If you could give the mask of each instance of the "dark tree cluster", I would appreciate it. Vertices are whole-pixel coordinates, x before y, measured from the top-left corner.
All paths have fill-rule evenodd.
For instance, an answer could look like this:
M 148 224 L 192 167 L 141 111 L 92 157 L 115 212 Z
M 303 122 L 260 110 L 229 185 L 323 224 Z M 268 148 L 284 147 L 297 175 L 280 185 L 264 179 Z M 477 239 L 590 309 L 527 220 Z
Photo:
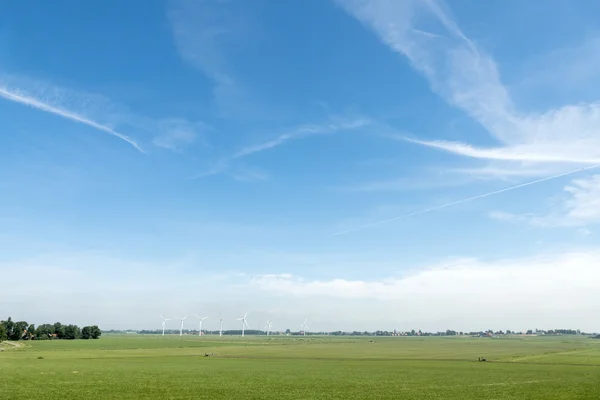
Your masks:
M 64 325 L 59 322 L 52 324 L 43 324 L 36 326 L 23 321 L 13 321 L 10 316 L 6 321 L 0 321 L 0 341 L 7 340 L 17 341 L 18 340 L 40 340 L 63 339 L 69 340 L 82 339 L 98 339 L 101 335 L 101 330 L 97 325 L 80 328 L 76 325 Z

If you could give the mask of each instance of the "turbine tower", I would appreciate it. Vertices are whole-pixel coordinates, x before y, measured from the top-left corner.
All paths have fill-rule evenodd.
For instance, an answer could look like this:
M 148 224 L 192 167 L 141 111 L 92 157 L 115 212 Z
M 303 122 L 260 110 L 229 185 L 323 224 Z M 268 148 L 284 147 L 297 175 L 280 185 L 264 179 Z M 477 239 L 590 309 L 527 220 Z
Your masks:
M 183 328 L 184 324 L 184 320 L 188 317 L 186 316 L 185 316 L 181 318 L 175 318 L 178 319 L 181 321 L 180 330 L 180 336 L 182 336 Z
M 272 322 L 268 320 L 267 321 L 267 325 L 266 323 L 265 329 L 267 333 L 266 334 L 268 337 L 270 334 L 271 329 L 272 325 Z
M 247 311 L 244 316 L 245 317 L 239 318 L 237 318 L 237 320 L 242 322 L 242 332 L 241 336 L 244 337 L 244 332 L 245 326 L 249 327 L 249 326 L 246 320 L 247 315 Z
M 303 336 L 306 336 L 306 332 L 308 328 L 307 324 L 307 320 L 306 317 L 304 323 L 300 326 L 303 330 Z
M 209 317 L 201 317 L 197 315 L 196 316 L 199 320 L 199 336 L 203 335 L 202 334 L 202 321 L 208 318 Z
M 222 337 L 223 320 L 222 315 L 221 314 L 220 321 L 220 323 L 219 336 Z
M 165 333 L 166 321 L 168 321 L 171 319 L 169 318 L 164 318 L 161 314 L 160 316 L 162 320 L 161 329 L 162 327 L 162 335 L 163 337 Z

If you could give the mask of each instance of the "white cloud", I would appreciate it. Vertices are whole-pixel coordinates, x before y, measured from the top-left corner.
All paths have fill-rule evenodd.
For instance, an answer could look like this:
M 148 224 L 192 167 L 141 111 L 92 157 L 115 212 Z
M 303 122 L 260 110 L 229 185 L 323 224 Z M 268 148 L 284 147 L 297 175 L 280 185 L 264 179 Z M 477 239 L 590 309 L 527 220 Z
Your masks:
M 561 327 L 600 330 L 599 322 L 588 316 L 598 314 L 600 306 L 596 300 L 600 287 L 600 252 L 591 250 L 526 258 L 483 262 L 475 259 L 459 258 L 417 269 L 406 275 L 371 279 L 353 278 L 339 271 L 331 278 L 308 278 L 289 273 L 269 273 L 257 276 L 237 271 L 221 271 L 218 259 L 200 261 L 193 258 L 158 262 L 105 257 L 99 254 L 59 254 L 0 263 L 0 280 L 11 283 L 3 287 L 3 300 L 0 306 L 0 319 L 9 316 L 37 323 L 62 321 L 80 324 L 97 323 L 104 328 L 159 328 L 161 314 L 166 316 L 204 314 L 216 322 L 223 312 L 226 330 L 237 327 L 235 319 L 248 310 L 250 324 L 254 327 L 268 318 L 274 320 L 277 329 L 296 328 L 306 316 L 313 330 L 417 329 L 438 330 L 450 328 L 459 330 L 552 328 Z M 309 261 L 290 253 L 289 258 L 299 264 L 305 261 L 313 272 L 312 263 L 329 266 L 329 270 L 344 271 L 345 262 L 339 258 L 311 256 Z M 280 270 L 282 255 L 277 255 L 273 271 Z M 211 264 L 212 270 L 196 267 Z M 366 269 L 378 270 L 376 263 Z M 216 327 L 207 322 L 206 329 Z
M 579 179 L 573 180 L 571 185 L 565 187 L 565 191 L 569 194 L 569 198 L 565 201 L 565 207 L 566 211 L 565 218 L 575 224 L 595 223 L 600 222 L 600 175 L 595 175 L 587 179 Z
M 411 139 L 407 139 L 407 141 L 442 150 L 468 157 L 492 160 L 513 161 L 522 161 L 534 163 L 565 163 L 588 164 L 600 164 L 600 158 L 594 158 L 590 159 L 582 158 L 574 159 L 571 157 L 559 154 L 545 153 L 538 148 L 538 153 L 532 152 L 537 150 L 528 146 L 516 146 L 508 148 L 504 147 L 500 148 L 477 148 L 470 145 L 456 142 L 440 141 L 423 141 Z
M 572 180 L 571 184 L 564 188 L 565 193 L 561 201 L 560 205 L 547 215 L 536 215 L 532 214 L 522 215 L 513 214 L 501 211 L 497 211 L 490 214 L 490 217 L 495 219 L 514 222 L 526 222 L 536 226 L 545 227 L 580 227 L 600 223 L 600 175 L 594 175 L 590 177 Z M 581 230 L 582 234 L 586 235 L 587 230 Z
M 514 161 L 513 168 L 520 168 L 520 162 L 525 161 L 532 163 L 564 163 L 597 164 L 600 159 L 600 103 L 568 105 L 542 113 L 520 113 L 515 107 L 508 92 L 501 81 L 495 61 L 464 34 L 452 19 L 451 14 L 436 1 L 342 0 L 337 0 L 347 11 L 379 35 L 382 41 L 395 51 L 407 57 L 413 67 L 428 79 L 433 90 L 449 103 L 463 110 L 482 125 L 503 146 L 489 149 L 480 149 L 464 144 L 439 141 L 418 143 L 465 156 L 495 160 Z M 435 34 L 423 34 L 421 24 L 436 28 Z
M 596 315 L 600 310 L 596 297 L 600 289 L 600 252 L 577 252 L 560 255 L 493 262 L 482 262 L 475 260 L 456 260 L 449 264 L 431 267 L 404 277 L 394 277 L 378 281 L 338 279 L 322 280 L 305 279 L 287 274 L 257 276 L 250 281 L 250 285 L 265 291 L 287 297 L 296 296 L 311 304 L 319 299 L 325 304 L 329 299 L 360 300 L 379 300 L 382 310 L 371 309 L 373 314 L 384 316 L 388 311 L 384 304 L 396 304 L 401 315 L 391 317 L 415 323 L 435 325 L 442 329 L 441 321 L 451 321 L 449 325 L 467 329 L 488 326 L 522 328 L 541 326 L 575 326 L 590 330 L 600 330 L 600 325 L 589 319 L 589 315 Z M 364 315 L 355 315 L 359 320 Z

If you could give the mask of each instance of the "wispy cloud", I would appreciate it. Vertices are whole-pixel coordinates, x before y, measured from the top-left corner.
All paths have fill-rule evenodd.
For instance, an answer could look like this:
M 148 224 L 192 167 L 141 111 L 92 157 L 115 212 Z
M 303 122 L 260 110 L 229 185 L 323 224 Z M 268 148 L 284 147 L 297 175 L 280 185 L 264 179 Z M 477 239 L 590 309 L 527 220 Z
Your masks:
M 449 179 L 445 173 L 437 173 L 429 176 L 414 176 L 408 177 L 404 176 L 399 178 L 387 179 L 382 179 L 339 186 L 332 188 L 333 190 L 349 192 L 362 193 L 388 192 L 401 191 L 431 190 L 445 188 L 455 187 L 474 182 L 472 178 L 462 176 L 458 179 Z
M 224 171 L 236 160 L 281 146 L 288 142 L 312 136 L 318 135 L 329 134 L 337 132 L 358 129 L 364 127 L 370 124 L 370 120 L 366 118 L 358 118 L 345 121 L 320 125 L 304 125 L 290 131 L 282 134 L 270 140 L 254 145 L 247 146 L 220 160 L 207 171 L 189 178 L 196 179 L 216 174 Z
M 230 57 L 251 36 L 250 17 L 251 11 L 244 2 L 240 2 L 216 0 L 169 0 L 167 16 L 171 26 L 174 42 L 183 60 L 201 71 L 214 85 L 212 94 L 214 102 L 220 115 L 225 117 L 234 116 L 251 116 L 257 109 L 257 99 L 253 96 L 249 92 L 239 80 Z
M 389 218 L 373 222 L 357 227 L 337 232 L 332 235 L 336 236 L 343 235 L 354 232 L 360 231 L 368 228 L 387 223 L 435 211 L 457 205 L 496 195 L 506 192 L 552 180 L 588 170 L 600 168 L 600 165 L 593 165 L 595 166 L 586 167 L 547 177 L 509 187 L 475 196 L 470 197 L 428 208 L 412 212 L 391 218 Z M 600 212 L 598 214 L 600 217 Z
M 243 157 L 280 146 L 287 142 L 305 137 L 316 135 L 327 134 L 339 131 L 350 130 L 363 127 L 369 123 L 369 120 L 361 118 L 340 123 L 335 123 L 323 125 L 310 125 L 302 126 L 290 132 L 284 133 L 273 139 L 259 144 L 246 147 L 233 154 L 230 159 L 233 159 Z
M 581 42 L 569 47 L 563 47 L 535 55 L 523 65 L 519 74 L 521 78 L 515 83 L 514 90 L 521 96 L 526 97 L 540 93 L 545 96 L 544 100 L 556 97 L 570 97 L 589 94 L 600 82 L 597 72 L 600 68 L 600 35 L 596 32 L 592 36 L 588 36 Z M 531 71 L 537 71 L 533 75 Z
M 549 174 L 553 175 L 564 169 L 561 163 L 554 167 L 547 166 L 543 167 L 534 167 L 523 165 L 522 168 L 518 169 L 507 167 L 491 165 L 482 167 L 464 168 L 454 168 L 444 170 L 448 173 L 457 173 L 463 175 L 467 175 L 475 179 L 487 180 L 488 179 L 498 179 L 508 181 L 530 177 L 544 176 Z
M 0 71 L 0 98 L 40 110 L 92 128 L 111 135 L 128 143 L 139 151 L 146 153 L 148 149 L 142 149 L 138 141 L 120 132 L 126 130 L 152 137 L 152 145 L 179 152 L 185 147 L 199 142 L 207 146 L 204 134 L 214 129 L 201 121 L 191 121 L 184 118 L 175 118 L 167 116 L 155 118 L 136 113 L 127 106 L 97 94 L 76 91 L 49 83 L 18 75 L 12 75 Z
M 153 140 L 153 144 L 156 146 L 175 151 L 180 151 L 185 147 L 190 145 L 197 141 L 199 132 L 205 132 L 213 129 L 203 123 L 199 122 L 192 123 L 187 120 L 178 118 L 171 118 L 155 122 L 158 133 Z
M 525 222 L 535 226 L 544 227 L 581 227 L 600 223 L 600 175 L 592 175 L 592 177 L 573 180 L 570 185 L 565 186 L 564 191 L 564 195 L 559 206 L 555 208 L 552 212 L 546 215 L 523 214 L 514 214 L 502 211 L 497 211 L 490 213 L 490 217 L 494 219 L 511 222 Z
M 44 102 L 17 89 L 10 89 L 4 86 L 0 86 L 0 97 L 18 103 L 46 112 L 56 115 L 87 126 L 114 136 L 128 143 L 144 154 L 144 150 L 138 145 L 136 141 L 127 136 L 116 131 L 110 127 L 63 108 L 57 107 Z
M 463 110 L 483 126 L 503 147 L 481 149 L 465 144 L 440 141 L 414 141 L 418 143 L 464 156 L 493 160 L 502 160 L 513 163 L 513 168 L 519 168 L 523 161 L 534 163 L 565 163 L 596 164 L 600 158 L 600 103 L 569 105 L 542 113 L 522 113 L 517 110 L 507 90 L 502 83 L 495 61 L 462 32 L 443 3 L 432 0 L 422 1 L 411 0 L 399 2 L 380 0 L 337 0 L 348 12 L 380 36 L 381 40 L 393 50 L 407 57 L 413 67 L 429 80 L 433 90 L 450 104 Z M 429 29 L 422 28 L 420 24 L 427 25 Z M 422 32 L 434 31 L 427 35 Z
M 269 175 L 267 172 L 257 168 L 243 166 L 232 171 L 228 171 L 228 174 L 234 179 L 238 181 L 246 182 L 250 182 L 263 181 L 268 179 Z

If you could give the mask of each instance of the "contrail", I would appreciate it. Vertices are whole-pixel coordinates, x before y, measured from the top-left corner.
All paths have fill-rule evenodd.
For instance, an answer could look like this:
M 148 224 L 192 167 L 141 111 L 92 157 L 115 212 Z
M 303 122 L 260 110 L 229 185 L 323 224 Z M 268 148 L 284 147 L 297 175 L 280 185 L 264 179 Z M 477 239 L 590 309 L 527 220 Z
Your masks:
M 483 194 L 467 198 L 444 204 L 413 212 L 399 216 L 374 222 L 355 228 L 335 233 L 331 236 L 338 236 L 362 230 L 374 226 L 422 214 L 460 204 L 483 198 L 509 191 L 559 178 L 588 170 L 599 168 L 600 164 L 597 164 L 563 173 L 513 186 L 506 188 Z
M 117 137 L 125 141 L 141 152 L 145 153 L 143 149 L 132 139 L 124 135 L 117 132 L 105 125 L 100 124 L 96 122 L 74 113 L 63 109 L 57 108 L 42 102 L 35 98 L 12 92 L 4 88 L 0 87 L 0 97 L 50 113 L 57 115 L 75 122 L 77 122 Z

